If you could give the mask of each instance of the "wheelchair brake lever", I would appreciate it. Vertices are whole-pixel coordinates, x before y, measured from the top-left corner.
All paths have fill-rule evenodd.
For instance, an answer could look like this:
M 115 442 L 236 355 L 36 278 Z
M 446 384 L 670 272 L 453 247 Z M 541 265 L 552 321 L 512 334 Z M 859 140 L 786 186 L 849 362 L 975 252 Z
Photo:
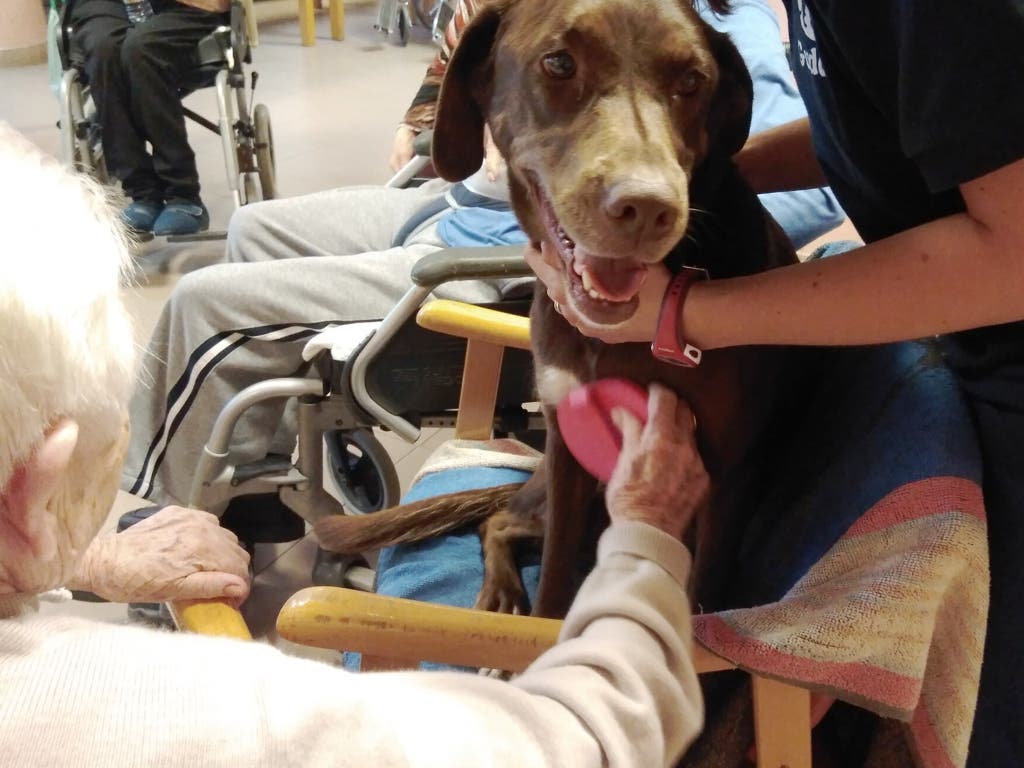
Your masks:
M 249 103 L 249 122 L 252 123 L 254 119 L 254 115 L 255 101 L 253 97 L 257 83 L 259 75 L 257 71 L 253 70 L 251 73 L 250 94 Z

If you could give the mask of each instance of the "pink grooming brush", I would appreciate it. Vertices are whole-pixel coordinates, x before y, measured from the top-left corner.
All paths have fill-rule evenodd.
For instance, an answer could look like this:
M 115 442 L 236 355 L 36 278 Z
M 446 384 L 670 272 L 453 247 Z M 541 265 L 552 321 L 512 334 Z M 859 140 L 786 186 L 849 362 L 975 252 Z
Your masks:
M 633 381 L 619 378 L 608 378 L 579 386 L 568 393 L 557 406 L 557 419 L 563 440 L 580 465 L 603 483 L 608 481 L 616 464 L 621 447 L 621 433 L 612 421 L 610 415 L 613 408 L 624 408 L 644 424 L 647 419 L 647 391 Z

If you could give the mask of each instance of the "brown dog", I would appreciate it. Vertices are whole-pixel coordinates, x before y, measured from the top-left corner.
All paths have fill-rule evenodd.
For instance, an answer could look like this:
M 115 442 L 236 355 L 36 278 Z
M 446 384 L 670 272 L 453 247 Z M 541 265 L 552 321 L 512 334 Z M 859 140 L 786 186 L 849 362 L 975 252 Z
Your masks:
M 704 23 L 686 0 L 567 0 L 499 0 L 480 10 L 458 44 L 443 84 L 435 128 L 433 162 L 440 175 L 451 180 L 465 178 L 481 166 L 485 121 L 508 164 L 513 207 L 531 240 L 555 243 L 564 262 L 565 289 L 576 310 L 596 323 L 612 325 L 634 314 L 646 268 L 661 261 L 705 267 L 714 279 L 748 274 L 796 262 L 790 243 L 739 176 L 730 158 L 746 142 L 753 89 L 744 63 L 729 39 Z M 533 614 L 563 616 L 590 558 L 601 522 L 599 485 L 572 459 L 559 434 L 553 408 L 572 386 L 604 377 L 625 376 L 641 384 L 663 381 L 689 402 L 699 422 L 699 445 L 715 489 L 708 507 L 698 514 L 694 594 L 705 608 L 712 608 L 733 554 L 729 539 L 752 472 L 752 452 L 785 385 L 787 350 L 744 348 L 709 351 L 698 369 L 685 369 L 655 360 L 647 344 L 608 345 L 582 336 L 559 315 L 539 284 L 530 315 L 537 388 L 548 426 L 543 466 L 525 486 L 466 492 L 368 516 L 326 518 L 316 526 L 324 548 L 355 551 L 426 537 L 487 516 L 481 528 L 485 557 L 485 579 L 478 606 L 508 611 L 523 605 L 524 597 L 514 563 L 514 545 L 520 539 L 544 536 L 540 587 Z

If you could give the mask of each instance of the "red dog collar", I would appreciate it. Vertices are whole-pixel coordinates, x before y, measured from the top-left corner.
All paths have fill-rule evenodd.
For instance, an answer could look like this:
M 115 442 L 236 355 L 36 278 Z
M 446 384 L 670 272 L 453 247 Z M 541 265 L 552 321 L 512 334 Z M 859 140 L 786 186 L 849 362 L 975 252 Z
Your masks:
M 682 305 L 689 290 L 693 283 L 700 280 L 707 280 L 709 276 L 706 269 L 686 266 L 671 281 L 662 300 L 656 332 L 651 348 L 653 356 L 660 360 L 685 367 L 697 367 L 701 361 L 702 350 L 680 339 L 678 331 Z

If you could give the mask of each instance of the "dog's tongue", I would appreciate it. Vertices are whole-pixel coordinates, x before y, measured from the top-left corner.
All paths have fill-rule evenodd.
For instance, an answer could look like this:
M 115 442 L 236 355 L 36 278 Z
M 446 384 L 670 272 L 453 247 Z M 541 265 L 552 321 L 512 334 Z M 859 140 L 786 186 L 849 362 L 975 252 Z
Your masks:
M 587 273 L 584 283 L 589 282 L 591 287 L 608 300 L 622 302 L 630 300 L 637 294 L 647 275 L 647 268 L 645 264 L 619 259 L 615 259 L 584 255 L 581 260 L 578 251 L 576 257 L 577 264 L 582 262 L 583 270 Z

